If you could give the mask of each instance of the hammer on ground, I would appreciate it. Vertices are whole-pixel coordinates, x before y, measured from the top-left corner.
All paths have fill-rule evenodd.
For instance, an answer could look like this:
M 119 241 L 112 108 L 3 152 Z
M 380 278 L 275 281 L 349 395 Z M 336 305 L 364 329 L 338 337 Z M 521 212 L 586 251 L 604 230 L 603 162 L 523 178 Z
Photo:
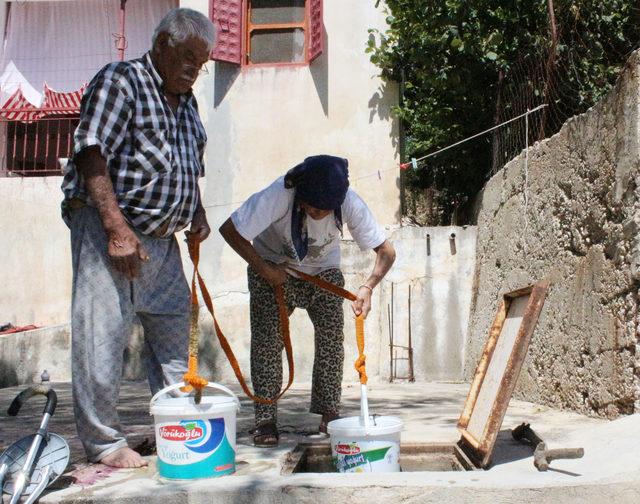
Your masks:
M 583 457 L 584 453 L 584 448 L 571 448 L 549 449 L 539 436 L 533 431 L 528 423 L 523 423 L 511 431 L 514 439 L 525 444 L 529 445 L 534 448 L 534 465 L 540 471 L 547 471 L 552 460 L 563 459 L 574 459 Z
M 558 459 L 573 459 L 582 458 L 584 454 L 584 448 L 569 448 L 547 449 L 545 442 L 538 444 L 534 452 L 534 466 L 540 471 L 547 471 L 551 462 L 552 461 Z

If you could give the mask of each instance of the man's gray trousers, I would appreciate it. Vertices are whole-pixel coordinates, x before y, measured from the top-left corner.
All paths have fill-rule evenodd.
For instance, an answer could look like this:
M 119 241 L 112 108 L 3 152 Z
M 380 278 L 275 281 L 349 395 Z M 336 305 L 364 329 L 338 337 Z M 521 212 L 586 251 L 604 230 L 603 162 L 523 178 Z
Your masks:
M 184 275 L 177 238 L 160 239 L 137 234 L 151 259 L 141 264 L 140 275 L 132 282 L 114 269 L 107 254 L 107 238 L 96 209 L 88 206 L 72 211 L 70 219 L 73 274 L 72 297 L 72 374 L 75 415 L 78 433 L 90 461 L 97 461 L 116 450 L 127 445 L 116 408 L 123 369 L 124 353 L 136 322 L 140 323 L 144 331 L 144 359 L 152 394 L 169 384 L 179 381 L 186 370 L 189 328 L 189 288 Z

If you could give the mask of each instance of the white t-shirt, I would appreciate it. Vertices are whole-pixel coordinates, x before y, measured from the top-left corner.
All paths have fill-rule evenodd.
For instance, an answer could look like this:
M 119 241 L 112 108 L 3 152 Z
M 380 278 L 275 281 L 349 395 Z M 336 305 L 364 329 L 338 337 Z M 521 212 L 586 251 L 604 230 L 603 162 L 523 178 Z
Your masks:
M 253 245 L 258 253 L 263 259 L 279 264 L 285 263 L 308 274 L 316 275 L 327 269 L 340 267 L 340 232 L 336 225 L 333 212 L 321 220 L 315 220 L 307 216 L 308 252 L 301 262 L 294 247 L 291 232 L 291 223 L 295 189 L 284 188 L 284 175 L 265 189 L 252 195 L 246 202 L 231 215 L 231 219 L 238 233 L 248 241 L 253 241 Z M 387 239 L 384 232 L 363 200 L 353 190 L 349 189 L 342 205 L 342 219 L 361 250 L 368 250 L 378 247 Z

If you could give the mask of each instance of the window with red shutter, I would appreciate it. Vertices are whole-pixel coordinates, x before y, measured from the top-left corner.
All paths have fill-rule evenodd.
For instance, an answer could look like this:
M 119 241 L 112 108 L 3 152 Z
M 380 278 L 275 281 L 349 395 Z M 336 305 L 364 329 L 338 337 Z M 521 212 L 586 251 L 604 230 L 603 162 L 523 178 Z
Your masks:
M 218 39 L 211 59 L 245 65 L 307 64 L 323 52 L 322 0 L 210 0 L 210 16 L 218 31 Z
M 309 41 L 308 50 L 308 61 L 311 62 L 323 52 L 324 48 L 324 36 L 323 13 L 323 0 L 309 0 L 309 32 L 308 37 Z
M 211 54 L 211 59 L 231 63 L 240 64 L 242 61 L 242 40 L 243 18 L 243 0 L 210 0 L 209 7 L 209 16 L 213 23 L 216 29 L 216 43 Z

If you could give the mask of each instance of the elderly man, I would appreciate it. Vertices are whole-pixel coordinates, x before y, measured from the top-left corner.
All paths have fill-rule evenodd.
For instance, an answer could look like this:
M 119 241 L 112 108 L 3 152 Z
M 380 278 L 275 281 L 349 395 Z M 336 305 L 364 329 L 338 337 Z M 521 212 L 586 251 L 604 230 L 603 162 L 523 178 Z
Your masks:
M 203 15 L 190 9 L 173 9 L 161 21 L 152 38 L 152 50 L 139 59 L 109 64 L 94 77 L 83 97 L 80 122 L 75 134 L 74 154 L 67 167 L 62 187 L 64 194 L 63 215 L 71 230 L 73 276 L 72 309 L 72 370 L 74 403 L 77 428 L 89 460 L 116 467 L 141 467 L 147 462 L 129 447 L 120 426 L 116 409 L 123 366 L 123 354 L 136 318 L 144 329 L 147 373 L 152 392 L 178 380 L 186 370 L 189 318 L 189 289 L 184 274 L 175 233 L 190 225 L 189 233 L 196 239 L 204 240 L 210 232 L 198 188 L 198 178 L 203 175 L 203 154 L 206 138 L 191 89 L 214 44 L 215 32 L 212 23 Z

